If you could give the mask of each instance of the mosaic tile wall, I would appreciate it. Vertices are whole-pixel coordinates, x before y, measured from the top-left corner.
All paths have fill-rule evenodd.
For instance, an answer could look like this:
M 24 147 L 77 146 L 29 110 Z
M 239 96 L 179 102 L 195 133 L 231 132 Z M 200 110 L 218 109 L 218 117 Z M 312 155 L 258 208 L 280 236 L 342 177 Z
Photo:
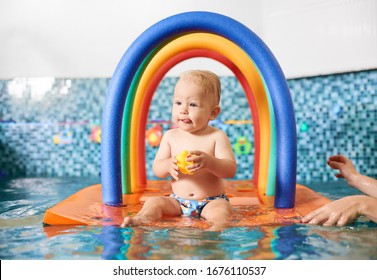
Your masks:
M 0 80 L 0 177 L 67 176 L 100 176 L 100 131 L 102 108 L 110 79 L 90 79 L 19 78 L 10 80 Z M 377 178 L 377 74 L 377 70 L 290 80 L 288 81 L 295 109 L 297 126 L 298 144 L 297 182 L 313 182 L 334 180 L 334 172 L 326 166 L 326 158 L 332 154 L 343 153 L 352 158 L 360 172 Z M 221 77 L 222 88 L 221 113 L 214 125 L 226 131 L 235 150 L 238 164 L 236 179 L 251 179 L 253 164 L 253 132 L 249 107 L 240 84 L 234 77 Z M 165 131 L 170 128 L 171 99 L 176 78 L 166 77 L 161 83 L 153 99 L 150 109 L 147 131 L 152 131 L 156 126 Z M 148 173 L 148 178 L 155 179 L 150 167 L 157 149 L 152 143 L 146 140 Z M 247 141 L 243 145 L 236 141 Z

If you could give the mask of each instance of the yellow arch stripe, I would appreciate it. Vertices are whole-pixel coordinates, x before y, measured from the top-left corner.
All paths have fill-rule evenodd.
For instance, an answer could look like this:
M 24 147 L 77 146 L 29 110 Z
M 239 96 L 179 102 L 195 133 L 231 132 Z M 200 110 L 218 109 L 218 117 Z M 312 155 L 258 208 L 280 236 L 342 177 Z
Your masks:
M 232 42 L 218 35 L 206 33 L 191 33 L 177 38 L 168 43 L 158 51 L 154 57 L 150 61 L 140 79 L 135 98 L 132 111 L 130 145 L 130 150 L 131 160 L 130 164 L 131 172 L 131 184 L 132 190 L 137 190 L 137 181 L 138 175 L 137 164 L 138 160 L 137 155 L 137 143 L 138 127 L 142 105 L 148 86 L 157 70 L 169 59 L 182 52 L 192 49 L 208 49 L 220 53 L 232 61 L 240 70 L 244 75 L 252 89 L 255 99 L 259 118 L 260 130 L 260 159 L 258 189 L 260 194 L 265 195 L 268 176 L 268 162 L 269 164 L 271 126 L 267 94 L 264 87 L 263 82 L 257 69 L 252 60 L 242 49 Z

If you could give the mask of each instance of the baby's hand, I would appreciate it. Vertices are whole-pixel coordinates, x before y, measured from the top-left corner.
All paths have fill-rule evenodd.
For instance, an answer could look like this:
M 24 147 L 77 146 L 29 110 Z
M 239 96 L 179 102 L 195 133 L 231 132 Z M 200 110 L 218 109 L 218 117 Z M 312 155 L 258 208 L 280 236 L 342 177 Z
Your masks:
M 201 151 L 195 150 L 194 151 L 190 151 L 190 155 L 187 159 L 187 161 L 191 163 L 193 163 L 186 167 L 190 172 L 195 172 L 201 169 L 206 167 L 209 161 L 209 155 Z
M 169 159 L 168 170 L 169 174 L 171 175 L 174 180 L 178 180 L 179 179 L 178 174 L 179 174 L 178 171 L 177 161 L 176 157 L 173 157 Z
M 194 174 L 187 169 L 187 168 L 190 164 L 187 159 L 191 156 L 190 155 L 188 151 L 186 150 L 183 151 L 178 155 L 176 157 L 177 162 L 178 170 L 184 174 L 188 174 L 191 175 Z

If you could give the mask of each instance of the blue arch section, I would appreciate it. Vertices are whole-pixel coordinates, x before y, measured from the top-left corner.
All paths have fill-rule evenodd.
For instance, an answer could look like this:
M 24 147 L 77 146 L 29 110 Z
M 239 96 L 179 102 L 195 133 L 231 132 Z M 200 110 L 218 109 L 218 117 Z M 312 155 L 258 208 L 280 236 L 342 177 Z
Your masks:
M 290 208 L 294 207 L 296 180 L 297 143 L 296 136 L 296 126 L 293 106 L 288 86 L 284 75 L 275 57 L 261 39 L 247 27 L 230 17 L 210 12 L 188 12 L 169 17 L 153 25 L 139 36 L 131 45 L 121 59 L 114 73 L 109 86 L 102 117 L 101 154 L 101 169 L 102 199 L 105 204 L 117 206 L 122 204 L 121 153 L 121 132 L 123 111 L 128 92 L 134 76 L 141 63 L 155 48 L 170 39 L 185 33 L 196 32 L 208 32 L 222 36 L 232 41 L 244 50 L 253 60 L 259 69 L 268 87 L 275 115 L 277 152 L 275 207 L 280 208 Z

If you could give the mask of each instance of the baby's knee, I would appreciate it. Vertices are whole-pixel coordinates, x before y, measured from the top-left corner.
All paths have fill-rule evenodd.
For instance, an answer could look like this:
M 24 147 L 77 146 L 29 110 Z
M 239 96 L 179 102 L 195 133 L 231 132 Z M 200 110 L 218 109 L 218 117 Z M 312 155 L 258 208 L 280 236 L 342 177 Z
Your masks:
M 208 209 L 205 212 L 203 216 L 205 219 L 211 222 L 217 223 L 226 222 L 231 215 L 232 213 L 232 209 L 230 205 L 223 203 L 225 204 L 217 205 L 215 206 L 217 207 L 212 207 Z
M 159 208 L 163 207 L 165 203 L 164 202 L 164 198 L 162 197 L 152 197 L 145 201 L 144 206 L 144 207 L 151 208 Z
M 215 208 L 208 214 L 212 217 L 229 217 L 232 213 L 232 211 L 230 207 L 219 207 Z
M 209 222 L 216 225 L 226 224 L 228 222 L 230 215 L 230 213 L 226 211 L 222 211 L 224 212 L 207 213 L 205 219 Z

